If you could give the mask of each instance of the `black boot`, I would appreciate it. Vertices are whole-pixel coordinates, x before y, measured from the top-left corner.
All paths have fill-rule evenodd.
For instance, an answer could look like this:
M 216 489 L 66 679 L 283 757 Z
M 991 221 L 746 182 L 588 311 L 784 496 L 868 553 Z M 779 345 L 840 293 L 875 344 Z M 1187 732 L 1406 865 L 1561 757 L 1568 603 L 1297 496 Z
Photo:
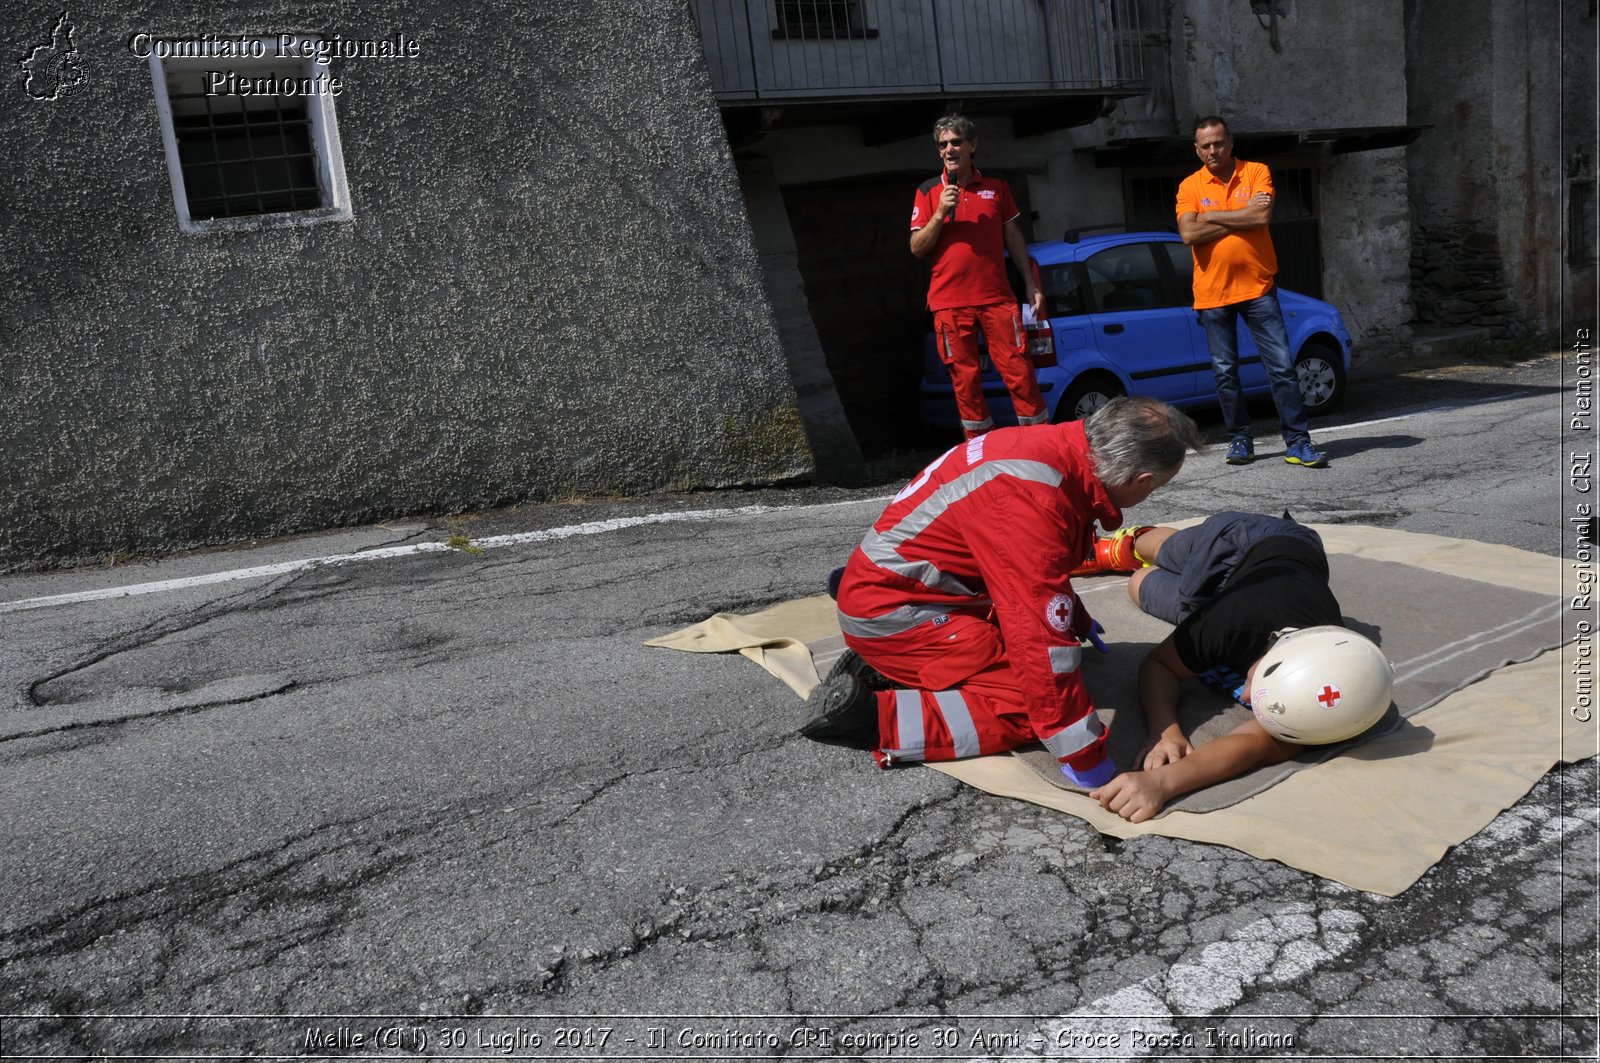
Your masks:
M 875 691 L 893 689 L 893 685 L 852 651 L 846 649 L 830 670 L 826 678 L 814 688 L 806 702 L 808 717 L 798 730 L 801 735 L 810 739 L 861 748 L 876 747 L 878 739 L 878 712 Z

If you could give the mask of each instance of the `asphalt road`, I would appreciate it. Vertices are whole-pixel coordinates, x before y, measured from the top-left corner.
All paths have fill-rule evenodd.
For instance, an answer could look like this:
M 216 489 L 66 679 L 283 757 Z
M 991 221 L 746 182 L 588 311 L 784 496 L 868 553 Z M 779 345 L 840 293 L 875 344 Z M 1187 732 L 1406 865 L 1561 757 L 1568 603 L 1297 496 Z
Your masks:
M 454 1055 L 486 1058 L 971 1057 L 1132 1058 L 1235 1056 L 1593 1058 L 1596 1044 L 1596 771 L 1593 761 L 1557 771 L 1398 899 L 1371 896 L 1223 848 L 1153 837 L 1118 843 L 1061 814 L 975 792 L 931 770 L 876 771 L 867 756 L 796 739 L 799 701 L 745 660 L 647 649 L 643 641 L 721 610 L 749 610 L 814 592 L 882 507 L 886 488 L 811 488 L 533 507 L 451 522 L 409 522 L 105 569 L 0 578 L 3 947 L 0 972 L 0 1055 L 193 1058 Z M 1204 455 L 1131 516 L 1152 523 L 1231 507 L 1453 535 L 1556 555 L 1566 552 L 1561 360 L 1405 379 L 1367 369 L 1338 415 L 1314 427 L 1333 467 L 1306 471 L 1271 458 L 1239 470 Z M 481 554 L 439 547 L 454 532 L 486 545 Z M 364 560 L 304 567 L 297 562 L 355 552 Z

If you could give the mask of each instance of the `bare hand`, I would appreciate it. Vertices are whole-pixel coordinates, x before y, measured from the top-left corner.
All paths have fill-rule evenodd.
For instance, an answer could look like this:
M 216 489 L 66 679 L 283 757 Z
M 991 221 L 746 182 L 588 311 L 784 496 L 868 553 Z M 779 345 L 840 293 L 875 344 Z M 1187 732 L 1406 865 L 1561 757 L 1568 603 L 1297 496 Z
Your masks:
M 1273 197 L 1270 193 L 1264 192 L 1257 192 L 1251 198 L 1249 202 L 1249 206 L 1256 207 L 1269 205 L 1273 202 Z
M 1041 289 L 1036 289 L 1032 295 L 1031 302 L 1035 322 L 1044 322 L 1046 319 L 1046 311 L 1044 294 Z
M 1104 785 L 1090 792 L 1088 796 L 1110 811 L 1133 823 L 1137 823 L 1149 819 L 1159 812 L 1165 801 L 1165 796 L 1160 785 L 1149 772 L 1130 772 L 1120 774 Z
M 938 208 L 947 221 L 958 205 L 960 194 L 960 187 L 952 183 L 945 186 L 942 192 Z
M 1167 764 L 1174 763 L 1193 752 L 1193 746 L 1177 726 L 1173 725 L 1158 735 L 1148 738 L 1141 752 L 1141 762 L 1144 769 L 1149 770 Z

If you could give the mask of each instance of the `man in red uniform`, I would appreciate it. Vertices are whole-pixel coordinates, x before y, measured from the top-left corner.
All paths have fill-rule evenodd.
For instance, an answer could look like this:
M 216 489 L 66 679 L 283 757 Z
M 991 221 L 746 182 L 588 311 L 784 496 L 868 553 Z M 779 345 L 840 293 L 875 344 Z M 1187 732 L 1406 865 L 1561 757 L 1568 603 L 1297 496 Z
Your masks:
M 964 434 L 969 440 L 994 427 L 982 390 L 977 335 L 982 328 L 991 359 L 1007 385 L 1020 426 L 1046 423 L 1048 416 L 1026 349 L 1026 335 L 1020 310 L 1007 278 L 1004 254 L 1008 249 L 1023 278 L 1025 297 L 1038 321 L 1045 320 L 1044 296 L 1035 284 L 1017 208 L 1007 182 L 974 169 L 975 125 L 962 115 L 947 115 L 934 124 L 934 138 L 943 164 L 942 173 L 919 186 L 912 211 L 910 249 L 917 258 L 932 258 L 928 306 L 933 313 L 937 347 L 951 377 Z
M 870 748 L 881 767 L 899 762 L 947 760 L 1007 750 L 1038 741 L 1057 756 L 1069 781 L 1088 789 L 1108 781 L 1115 772 L 1104 750 L 1104 733 L 1079 670 L 1082 639 L 1095 637 L 1096 627 L 1071 586 L 1069 575 L 1093 547 L 1095 522 L 1108 530 L 1121 525 L 1123 512 L 1175 476 L 1187 450 L 1199 450 L 1199 433 L 1190 418 L 1162 402 L 1146 398 L 1118 398 L 1082 422 L 1001 429 L 956 446 L 928 467 L 896 496 L 849 559 L 835 595 L 848 652 L 811 696 L 802 735 Z

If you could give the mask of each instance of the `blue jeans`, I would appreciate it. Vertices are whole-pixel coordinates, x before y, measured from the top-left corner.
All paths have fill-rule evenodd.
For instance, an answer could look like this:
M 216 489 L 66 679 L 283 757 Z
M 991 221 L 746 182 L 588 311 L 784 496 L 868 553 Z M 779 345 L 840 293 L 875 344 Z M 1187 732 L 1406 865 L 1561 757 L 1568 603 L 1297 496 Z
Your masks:
M 1199 311 L 1200 320 L 1206 331 L 1214 370 L 1216 391 L 1226 427 L 1232 439 L 1252 438 L 1251 422 L 1242 391 L 1237 346 L 1237 319 L 1242 316 L 1257 346 L 1278 412 L 1286 445 L 1309 441 L 1309 430 L 1277 293 L 1275 289 L 1256 299 Z

